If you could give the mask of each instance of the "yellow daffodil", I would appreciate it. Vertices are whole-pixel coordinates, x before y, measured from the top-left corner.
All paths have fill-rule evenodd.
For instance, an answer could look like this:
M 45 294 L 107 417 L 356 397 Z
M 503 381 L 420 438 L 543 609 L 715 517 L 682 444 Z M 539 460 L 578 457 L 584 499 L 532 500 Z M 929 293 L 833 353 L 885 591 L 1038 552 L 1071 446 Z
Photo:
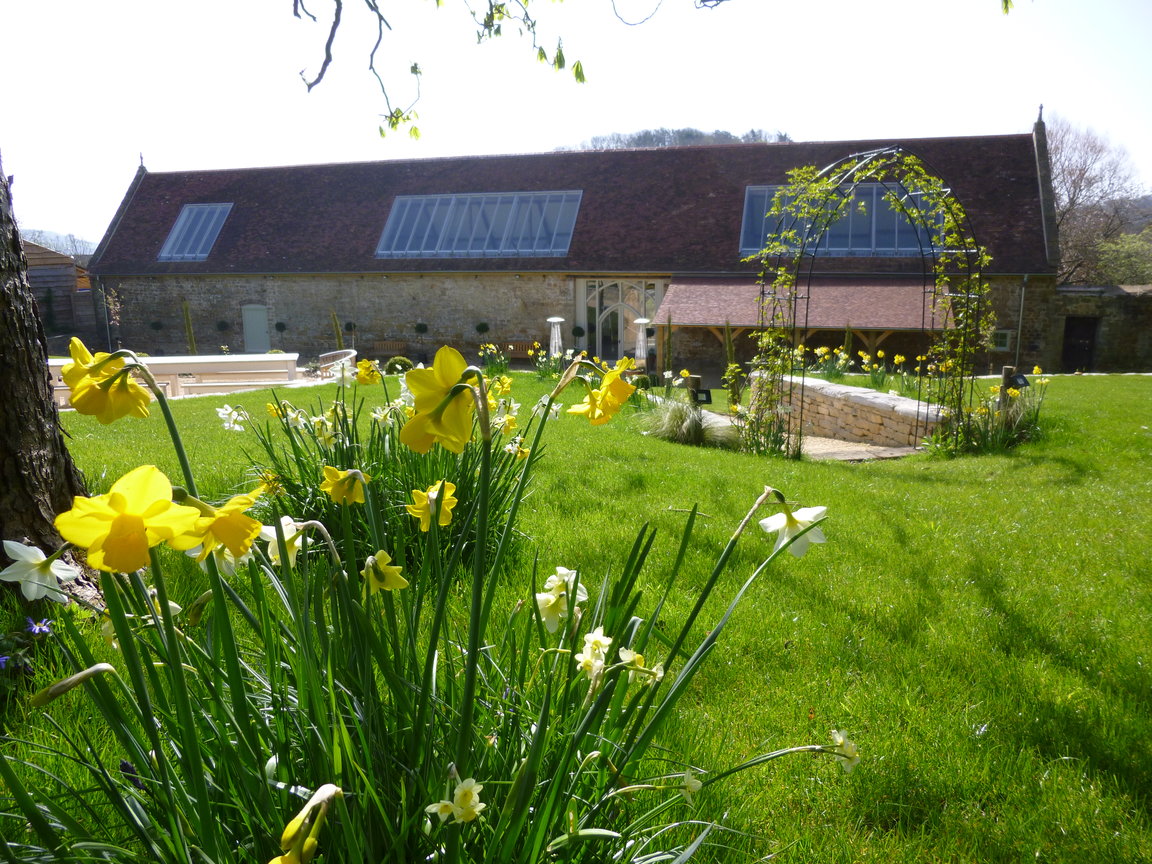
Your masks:
M 107 425 L 124 416 L 147 417 L 150 394 L 124 368 L 124 359 L 102 352 L 92 355 L 80 339 L 73 337 L 69 349 L 72 361 L 62 367 L 61 374 L 65 383 L 71 390 L 71 404 L 79 413 L 94 416 L 103 424 Z
M 417 453 L 426 453 L 435 442 L 455 453 L 461 453 L 472 436 L 472 415 L 474 407 L 471 393 L 466 389 L 452 395 L 453 388 L 459 383 L 468 366 L 462 355 L 452 347 L 444 346 L 438 350 L 431 368 L 409 370 L 405 377 L 406 383 L 414 398 L 415 415 L 405 424 L 400 433 L 400 441 Z
M 133 470 L 115 482 L 108 493 L 93 498 L 75 497 L 72 509 L 57 516 L 55 526 L 63 538 L 88 551 L 88 562 L 98 569 L 114 572 L 131 572 L 149 565 L 149 548 L 192 531 L 201 513 L 195 508 L 172 503 L 172 487 L 167 477 L 154 466 L 146 465 Z
M 622 373 L 631 365 L 622 360 L 614 369 L 605 373 L 601 379 L 599 388 L 590 390 L 583 401 L 568 408 L 567 413 L 587 416 L 592 425 L 602 425 L 608 422 L 620 409 L 636 388 L 622 378 Z
M 70 403 L 78 413 L 96 417 L 101 424 L 107 425 L 125 416 L 144 418 L 149 416 L 150 393 L 136 381 L 129 371 L 122 370 L 116 374 L 102 378 L 82 377 L 72 388 Z
M 281 849 L 283 854 L 271 860 L 268 864 L 309 864 L 317 852 L 319 835 L 324 823 L 331 800 L 343 795 L 342 789 L 332 784 L 325 784 L 318 789 L 295 817 L 288 823 L 281 837 Z
M 121 370 L 124 364 L 123 358 L 114 358 L 110 360 L 111 355 L 105 352 L 99 352 L 94 356 L 79 338 L 73 337 L 70 342 L 69 349 L 72 362 L 65 364 L 61 370 L 62 379 L 67 386 L 73 388 L 84 378 L 104 379 Z
M 451 521 L 453 508 L 458 503 L 454 495 L 456 488 L 455 484 L 443 480 L 433 485 L 428 487 L 426 491 L 412 490 L 414 504 L 406 505 L 407 512 L 420 520 L 420 531 L 425 532 L 430 530 L 432 515 L 436 511 L 437 499 L 440 497 L 438 523 L 442 527 L 447 526 Z
M 392 560 L 386 551 L 380 550 L 374 555 L 368 557 L 362 575 L 367 593 L 374 593 L 380 590 L 393 590 L 402 589 L 408 586 L 409 582 L 401 574 L 401 566 L 390 566 Z
M 510 392 L 514 381 L 508 375 L 502 375 L 490 381 L 489 388 L 490 391 L 499 396 L 507 396 Z
M 225 547 L 234 559 L 240 559 L 249 552 L 252 543 L 260 534 L 263 526 L 259 521 L 244 514 L 254 505 L 260 493 L 259 489 L 251 493 L 235 496 L 219 508 L 207 508 L 210 512 L 202 515 L 190 532 L 172 540 L 169 545 L 181 551 L 202 547 L 195 560 L 203 561 L 219 546 Z
M 263 469 L 257 472 L 258 486 L 251 494 L 259 496 L 264 494 L 278 495 L 284 492 L 282 479 L 273 471 L 269 469 Z
M 786 508 L 784 512 L 776 514 L 760 521 L 760 525 L 765 531 L 778 533 L 774 551 L 778 550 L 788 543 L 795 536 L 796 538 L 788 549 L 795 557 L 801 557 L 806 551 L 810 543 L 824 543 L 825 539 L 821 529 L 817 527 L 800 534 L 806 528 L 826 515 L 827 507 L 820 507 L 800 508 L 793 511 Z
M 358 362 L 356 368 L 356 380 L 358 384 L 365 385 L 371 385 L 381 380 L 381 374 L 376 362 L 366 358 Z
M 320 489 L 328 494 L 336 504 L 365 503 L 365 485 L 373 479 L 368 475 L 354 469 L 344 471 L 325 465 L 323 469 L 324 479 L 320 485 Z

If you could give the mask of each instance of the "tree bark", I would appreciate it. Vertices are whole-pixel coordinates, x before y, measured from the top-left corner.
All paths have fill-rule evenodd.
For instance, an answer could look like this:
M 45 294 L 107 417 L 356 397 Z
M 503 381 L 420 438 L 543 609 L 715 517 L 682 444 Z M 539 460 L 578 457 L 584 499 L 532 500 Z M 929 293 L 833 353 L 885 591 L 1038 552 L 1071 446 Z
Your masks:
M 49 556 L 64 543 L 54 527 L 55 515 L 71 507 L 73 495 L 86 495 L 85 483 L 66 448 L 48 370 L 46 340 L 26 274 L 27 265 L 13 214 L 10 185 L 0 160 L 0 407 L 0 505 L 0 537 L 40 547 Z M 81 580 L 64 587 L 79 596 L 92 597 L 92 585 Z M 6 566 L 10 561 L 0 550 L 0 563 Z

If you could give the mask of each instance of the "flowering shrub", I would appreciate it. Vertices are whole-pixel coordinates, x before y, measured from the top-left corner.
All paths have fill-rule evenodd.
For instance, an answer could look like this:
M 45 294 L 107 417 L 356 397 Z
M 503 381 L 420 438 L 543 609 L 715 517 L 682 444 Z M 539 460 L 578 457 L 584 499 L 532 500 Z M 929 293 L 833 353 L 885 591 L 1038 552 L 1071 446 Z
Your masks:
M 492 376 L 506 374 L 509 368 L 507 356 L 500 347 L 492 343 L 485 343 L 480 346 L 478 353 L 480 362 L 486 375 Z
M 840 346 L 833 350 L 826 346 L 819 346 L 813 350 L 813 358 L 808 368 L 812 371 L 821 375 L 828 380 L 834 381 L 842 379 L 851 366 L 851 359 L 844 347 Z
M 572 362 L 575 354 L 574 349 L 569 348 L 562 354 L 552 354 L 536 340 L 529 349 L 527 353 L 532 360 L 538 377 L 542 380 L 556 379 Z
M 103 734 L 71 728 L 53 748 L 0 752 L 0 776 L 11 796 L 0 808 L 8 849 L 28 860 L 198 861 L 303 864 L 312 860 L 490 862 L 687 860 L 717 826 L 688 818 L 713 783 L 791 752 L 827 753 L 850 769 L 860 758 L 855 745 L 837 729 L 829 746 L 808 745 L 766 753 L 736 765 L 694 767 L 688 754 L 650 752 L 749 586 L 785 548 L 799 556 L 808 542 L 822 542 L 823 508 L 792 508 L 777 490 L 766 489 L 733 532 L 684 621 L 656 632 L 662 598 L 649 605 L 636 586 L 654 537 L 643 528 L 620 574 L 593 586 L 572 570 L 547 561 L 544 581 L 534 567 L 514 609 L 496 609 L 519 509 L 558 395 L 571 385 L 586 395 L 567 412 L 597 425 L 611 421 L 631 394 L 622 369 L 575 361 L 542 405 L 527 448 L 518 434 L 510 462 L 514 488 L 493 543 L 481 542 L 495 522 L 494 463 L 501 453 L 494 391 L 504 386 L 444 347 L 431 369 L 408 373 L 413 410 L 391 409 L 380 423 L 400 427 L 387 445 L 434 479 L 410 485 L 399 521 L 382 516 L 394 492 L 354 437 L 356 407 L 333 406 L 331 441 L 284 402 L 273 413 L 293 431 L 282 466 L 293 469 L 218 507 L 201 501 L 174 423 L 169 426 L 186 476 L 178 490 L 155 467 L 141 466 L 118 480 L 106 497 L 78 498 L 57 524 L 101 571 L 106 611 L 94 621 L 71 606 L 61 609 L 51 635 L 76 672 L 34 694 L 29 705 L 50 712 L 56 699 L 88 696 Z M 776 541 L 715 622 L 697 625 L 747 525 L 771 502 L 779 512 L 760 522 Z M 171 601 L 159 545 L 197 554 L 209 589 L 183 609 Z M 84 371 L 96 388 L 133 369 L 156 394 L 168 420 L 167 404 L 145 367 L 126 351 Z M 304 521 L 292 510 L 304 499 L 328 498 L 334 519 Z M 89 774 L 81 789 L 40 765 L 57 757 Z M 99 663 L 88 639 L 99 630 L 115 648 Z M 272 525 L 250 519 L 259 499 L 269 501 Z M 38 585 L 58 572 L 31 559 Z M 679 577 L 679 561 L 669 571 L 665 597 Z M 685 545 L 696 521 L 695 509 L 686 517 Z M 473 470 L 478 474 L 466 497 L 462 485 Z M 667 831 L 691 820 L 692 831 Z

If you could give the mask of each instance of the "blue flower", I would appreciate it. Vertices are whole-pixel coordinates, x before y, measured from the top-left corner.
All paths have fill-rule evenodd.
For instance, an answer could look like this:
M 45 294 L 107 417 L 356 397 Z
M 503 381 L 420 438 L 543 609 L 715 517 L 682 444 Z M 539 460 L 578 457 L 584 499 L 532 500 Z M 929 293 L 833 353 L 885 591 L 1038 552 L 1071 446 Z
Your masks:
M 6 655 L 0 655 L 0 671 L 6 668 L 8 661 L 10 657 Z
M 51 622 L 48 618 L 35 623 L 31 617 L 26 618 L 28 624 L 27 631 L 33 635 L 50 635 L 52 631 L 50 626 Z

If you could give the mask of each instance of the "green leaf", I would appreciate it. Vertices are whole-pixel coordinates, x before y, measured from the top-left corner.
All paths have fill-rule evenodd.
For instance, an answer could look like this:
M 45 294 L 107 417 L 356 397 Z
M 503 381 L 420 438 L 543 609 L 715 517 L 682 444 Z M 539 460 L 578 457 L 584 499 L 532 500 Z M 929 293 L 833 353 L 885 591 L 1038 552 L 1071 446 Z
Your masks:
M 564 834 L 553 840 L 547 847 L 549 852 L 553 852 L 566 846 L 571 843 L 592 840 L 619 839 L 622 835 L 616 832 L 605 829 L 588 828 L 590 829 L 580 829 L 572 833 Z

